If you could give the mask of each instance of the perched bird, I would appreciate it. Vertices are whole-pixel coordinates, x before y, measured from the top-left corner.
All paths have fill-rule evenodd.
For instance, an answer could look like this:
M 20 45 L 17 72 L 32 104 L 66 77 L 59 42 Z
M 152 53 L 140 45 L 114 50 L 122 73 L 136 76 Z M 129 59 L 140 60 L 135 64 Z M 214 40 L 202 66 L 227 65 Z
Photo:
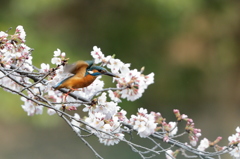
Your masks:
M 107 71 L 105 68 L 98 66 L 93 66 L 93 61 L 79 61 L 72 65 L 67 65 L 64 70 L 65 71 L 67 71 L 73 74 L 72 76 L 68 77 L 60 82 L 55 86 L 53 88 L 56 90 L 63 88 L 65 88 L 70 89 L 69 93 L 79 88 L 83 88 L 88 86 L 92 83 L 93 83 L 97 76 L 102 75 L 106 75 L 114 77 L 118 77 L 118 76 L 112 73 Z

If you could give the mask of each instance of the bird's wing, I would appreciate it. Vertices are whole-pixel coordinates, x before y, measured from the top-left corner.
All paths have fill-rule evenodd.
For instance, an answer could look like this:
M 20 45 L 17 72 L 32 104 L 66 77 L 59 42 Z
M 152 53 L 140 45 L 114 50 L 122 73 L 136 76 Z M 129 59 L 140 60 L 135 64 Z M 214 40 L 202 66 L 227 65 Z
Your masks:
M 75 75 L 71 75 L 73 76 L 70 76 L 64 79 L 55 86 L 52 87 L 56 90 L 61 89 L 59 88 L 64 88 L 64 86 L 62 87 L 60 86 L 69 79 L 73 77 Z
M 71 73 L 76 75 L 74 76 L 80 77 L 84 77 L 87 69 L 89 66 L 89 65 L 87 62 L 83 61 L 77 61 L 77 62 L 71 65 L 67 65 L 64 67 L 64 71 L 66 72 L 70 72 Z

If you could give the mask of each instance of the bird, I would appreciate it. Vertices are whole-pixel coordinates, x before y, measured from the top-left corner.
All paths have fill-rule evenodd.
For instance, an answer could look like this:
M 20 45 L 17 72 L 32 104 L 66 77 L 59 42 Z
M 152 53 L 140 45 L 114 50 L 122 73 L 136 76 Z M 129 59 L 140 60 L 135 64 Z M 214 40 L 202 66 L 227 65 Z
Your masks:
M 108 71 L 104 68 L 100 66 L 96 66 L 95 67 L 93 60 L 88 61 L 78 61 L 74 64 L 65 66 L 64 71 L 66 71 L 72 73 L 73 75 L 66 78 L 53 87 L 56 90 L 60 90 L 58 89 L 65 88 L 70 89 L 68 93 L 67 94 L 78 89 L 79 88 L 83 88 L 88 86 L 93 83 L 96 78 L 101 75 L 106 75 L 118 78 L 118 76 Z
M 100 66 L 94 66 L 94 61 L 92 60 L 88 60 L 90 61 L 78 61 L 75 63 L 71 65 L 65 65 L 64 68 L 64 72 L 68 72 L 74 74 L 66 78 L 60 82 L 55 86 L 53 86 L 54 90 L 58 90 L 62 88 L 66 88 L 70 90 L 65 94 L 63 95 L 62 104 L 63 111 L 65 111 L 66 107 L 63 103 L 66 101 L 66 98 L 69 94 L 70 93 L 78 89 L 79 88 L 83 88 L 88 86 L 93 83 L 96 78 L 101 75 L 106 75 L 114 77 L 119 78 L 118 76 L 108 71 L 104 68 Z

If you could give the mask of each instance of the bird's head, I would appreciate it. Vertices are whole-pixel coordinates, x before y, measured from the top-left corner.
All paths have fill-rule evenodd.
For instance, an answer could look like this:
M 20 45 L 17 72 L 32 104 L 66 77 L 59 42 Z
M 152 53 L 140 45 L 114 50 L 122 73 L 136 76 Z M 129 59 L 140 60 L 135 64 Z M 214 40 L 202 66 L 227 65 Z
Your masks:
M 93 76 L 106 75 L 114 77 L 117 77 L 118 79 L 118 76 L 108 71 L 104 68 L 99 66 L 94 66 L 90 67 L 88 70 L 87 68 L 86 75 L 88 75 L 88 74 Z

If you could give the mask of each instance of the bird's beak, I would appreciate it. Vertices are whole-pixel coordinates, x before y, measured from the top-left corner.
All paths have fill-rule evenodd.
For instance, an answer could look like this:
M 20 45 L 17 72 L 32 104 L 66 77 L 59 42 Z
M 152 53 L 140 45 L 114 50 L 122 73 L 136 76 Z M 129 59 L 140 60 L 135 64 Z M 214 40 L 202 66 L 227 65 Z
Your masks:
M 118 78 L 120 77 L 110 72 L 105 72 L 104 75 L 106 75 Z

